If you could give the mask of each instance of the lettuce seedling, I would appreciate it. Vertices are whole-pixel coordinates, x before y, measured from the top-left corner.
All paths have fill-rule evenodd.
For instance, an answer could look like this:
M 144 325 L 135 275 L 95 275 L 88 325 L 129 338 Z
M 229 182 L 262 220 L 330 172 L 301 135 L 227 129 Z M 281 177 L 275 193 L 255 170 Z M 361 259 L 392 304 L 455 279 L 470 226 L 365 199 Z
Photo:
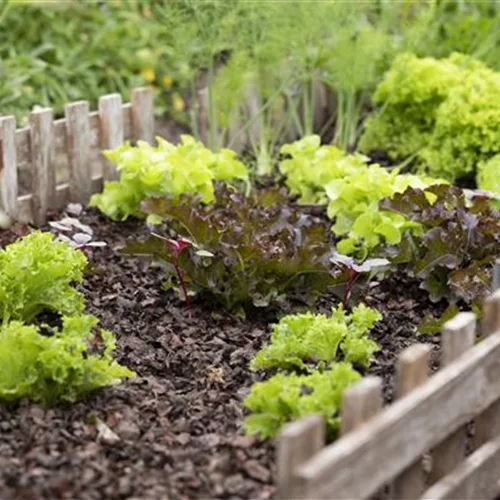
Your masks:
M 15 321 L 3 325 L 0 330 L 0 399 L 8 403 L 25 397 L 47 406 L 62 402 L 74 402 L 89 392 L 101 387 L 118 383 L 120 378 L 134 376 L 134 372 L 116 362 L 112 358 L 115 342 L 113 334 L 107 330 L 95 328 L 99 320 L 89 315 L 63 317 L 63 326 L 60 330 L 56 328 L 51 336 L 43 335 L 35 325 L 28 326 L 21 322 Z
M 54 310 L 63 315 L 78 315 L 82 313 L 84 308 L 84 298 L 74 287 L 74 283 L 81 283 L 83 279 L 83 272 L 87 264 L 87 259 L 81 251 L 75 249 L 65 242 L 55 240 L 53 234 L 35 231 L 0 250 L 0 319 L 5 323 L 11 320 L 17 320 L 29 323 L 38 314 L 44 310 Z
M 316 371 L 309 375 L 286 375 L 282 373 L 277 374 L 266 381 L 255 383 L 243 404 L 252 413 L 244 421 L 245 431 L 249 434 L 258 434 L 262 438 L 274 437 L 283 424 L 310 414 L 322 415 L 325 419 L 330 437 L 338 430 L 340 422 L 339 411 L 343 392 L 351 385 L 361 379 L 361 375 L 348 363 L 336 363 L 327 370 L 323 372 Z
M 321 145 L 321 138 L 317 135 L 310 135 L 292 143 L 283 145 L 279 152 L 290 156 L 279 163 L 280 172 L 285 176 L 285 182 L 291 194 L 299 196 L 299 203 L 311 204 L 310 203 L 324 204 L 328 202 L 325 190 L 328 183 L 333 180 L 351 175 L 359 169 L 366 168 L 369 158 L 358 154 L 349 154 L 332 145 Z
M 143 141 L 138 141 L 137 146 L 132 146 L 128 142 L 117 148 L 104 153 L 109 160 L 116 162 L 120 177 L 120 181 L 106 181 L 103 192 L 93 196 L 90 202 L 90 206 L 96 206 L 104 213 L 113 219 L 125 220 L 130 216 L 144 217 L 144 213 L 141 209 L 141 202 L 153 196 L 168 195 L 175 199 L 184 194 L 199 194 L 202 202 L 207 203 L 213 200 L 214 194 L 213 181 L 229 182 L 239 180 L 247 182 L 248 172 L 244 164 L 236 159 L 236 153 L 228 149 L 223 149 L 215 154 L 189 135 L 182 135 L 180 144 L 174 145 L 157 136 L 158 146 L 154 147 Z
M 353 313 L 347 316 L 342 305 L 332 309 L 330 318 L 323 314 L 303 313 L 283 317 L 278 324 L 273 324 L 270 343 L 262 348 L 255 356 L 251 363 L 252 370 L 275 368 L 308 370 L 315 367 L 318 362 L 331 363 L 341 358 L 346 361 L 365 367 L 369 367 L 373 354 L 380 349 L 375 342 L 369 339 L 366 335 L 376 322 L 383 318 L 378 311 L 361 304 L 353 309 Z
M 171 252 L 171 262 L 174 268 L 176 276 L 183 293 L 186 304 L 186 312 L 190 314 L 190 299 L 184 278 L 180 263 L 180 257 L 183 251 L 193 245 L 189 240 L 185 239 L 176 240 L 174 239 L 166 239 L 159 235 L 152 233 L 152 235 L 163 240 L 166 248 Z
M 147 200 L 142 206 L 144 211 L 167 221 L 168 227 L 177 237 L 189 240 L 193 244 L 182 252 L 177 262 L 183 273 L 183 280 L 190 292 L 208 296 L 230 309 L 239 309 L 251 306 L 260 307 L 279 306 L 287 297 L 310 302 L 335 282 L 329 260 L 332 250 L 328 240 L 328 229 L 313 217 L 305 214 L 299 208 L 286 206 L 287 197 L 277 189 L 255 193 L 250 198 L 221 186 L 214 203 L 203 204 L 199 196 L 182 196 L 179 202 L 166 197 Z M 177 275 L 171 250 L 155 235 L 145 242 L 130 242 L 124 251 L 129 254 L 150 254 L 164 263 L 167 275 L 166 288 L 171 288 Z
M 354 287 L 355 284 L 362 275 L 368 273 L 373 274 L 390 264 L 390 261 L 384 258 L 378 258 L 368 259 L 361 263 L 356 263 L 354 258 L 335 252 L 334 253 L 330 260 L 342 269 L 342 280 L 344 284 L 344 291 L 342 301 L 344 308 L 348 308 Z

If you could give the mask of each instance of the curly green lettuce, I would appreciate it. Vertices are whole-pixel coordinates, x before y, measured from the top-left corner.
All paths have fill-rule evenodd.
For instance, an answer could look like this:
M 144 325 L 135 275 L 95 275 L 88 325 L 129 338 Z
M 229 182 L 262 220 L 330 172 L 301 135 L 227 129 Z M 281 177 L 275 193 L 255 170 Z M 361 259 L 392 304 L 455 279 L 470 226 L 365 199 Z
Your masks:
M 83 273 L 87 264 L 87 259 L 81 251 L 75 249 L 66 242 L 55 240 L 52 234 L 39 231 L 35 231 L 10 245 L 0 251 L 0 318 L 4 323 L 10 320 L 17 320 L 30 323 L 36 315 L 44 310 L 53 310 L 63 315 L 77 315 L 82 313 L 84 308 L 84 297 L 75 289 L 74 284 L 83 282 Z
M 182 135 L 180 144 L 174 145 L 157 136 L 158 147 L 139 140 L 136 147 L 127 142 L 115 149 L 103 152 L 107 158 L 116 163 L 120 176 L 120 181 L 106 181 L 103 192 L 95 195 L 91 198 L 90 205 L 95 206 L 111 218 L 125 220 L 130 216 L 145 217 L 140 207 L 141 202 L 155 196 L 168 196 L 175 200 L 183 194 L 200 195 L 202 202 L 207 203 L 214 200 L 214 181 L 223 181 L 228 182 L 236 180 L 248 181 L 248 174 L 246 166 L 236 159 L 236 153 L 228 149 L 222 149 L 219 153 L 214 153 L 190 136 Z
M 251 413 L 244 421 L 245 431 L 249 434 L 258 434 L 262 438 L 274 437 L 283 424 L 310 414 L 322 415 L 326 422 L 328 431 L 333 434 L 339 427 L 340 422 L 339 411 L 343 392 L 351 385 L 361 379 L 361 375 L 348 363 L 343 362 L 332 365 L 329 370 L 322 372 L 316 371 L 309 375 L 286 375 L 282 373 L 277 374 L 266 381 L 255 383 L 243 404 Z
M 118 383 L 121 378 L 134 376 L 134 372 L 116 362 L 112 358 L 115 342 L 113 334 L 106 330 L 97 328 L 98 320 L 90 315 L 63 317 L 63 327 L 55 330 L 52 335 L 42 334 L 36 326 L 15 321 L 2 325 L 0 332 L 0 400 L 10 402 L 26 398 L 47 406 L 63 402 L 74 402 L 95 389 Z

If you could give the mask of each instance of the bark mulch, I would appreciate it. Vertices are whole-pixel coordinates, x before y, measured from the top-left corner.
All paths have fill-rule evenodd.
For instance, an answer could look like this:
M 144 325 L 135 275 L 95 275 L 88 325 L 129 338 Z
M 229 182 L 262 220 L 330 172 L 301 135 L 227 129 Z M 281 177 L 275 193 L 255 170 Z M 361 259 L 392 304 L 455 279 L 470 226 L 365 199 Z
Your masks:
M 244 436 L 242 429 L 243 411 L 240 402 L 258 376 L 249 371 L 248 362 L 269 336 L 268 320 L 258 315 L 244 319 L 196 301 L 192 305 L 191 317 L 186 316 L 184 306 L 172 293 L 161 291 L 162 273 L 139 259 L 121 257 L 116 251 L 125 240 L 146 235 L 146 229 L 138 222 L 113 223 L 89 209 L 79 219 L 94 230 L 96 240 L 106 241 L 108 247 L 93 249 L 91 257 L 92 266 L 83 286 L 89 312 L 100 318 L 103 326 L 117 333 L 117 360 L 135 370 L 138 376 L 119 385 L 98 391 L 76 404 L 46 410 L 25 401 L 15 408 L 0 407 L 0 499 L 183 499 L 200 498 L 263 499 L 272 497 L 275 492 L 274 444 Z M 439 311 L 413 281 L 403 277 L 393 277 L 368 286 L 362 300 L 384 313 L 384 320 L 374 328 L 373 337 L 382 347 L 369 372 L 383 377 L 385 400 L 391 401 L 395 358 L 403 348 L 417 341 L 433 343 L 435 360 L 438 353 L 438 337 L 416 335 L 416 325 L 427 311 Z M 118 442 L 108 443 L 100 439 L 92 419 L 97 416 L 121 438 Z M 339 300 L 333 295 L 320 299 L 317 310 L 326 311 Z M 18 234 L 0 233 L 0 244 L 12 241 Z

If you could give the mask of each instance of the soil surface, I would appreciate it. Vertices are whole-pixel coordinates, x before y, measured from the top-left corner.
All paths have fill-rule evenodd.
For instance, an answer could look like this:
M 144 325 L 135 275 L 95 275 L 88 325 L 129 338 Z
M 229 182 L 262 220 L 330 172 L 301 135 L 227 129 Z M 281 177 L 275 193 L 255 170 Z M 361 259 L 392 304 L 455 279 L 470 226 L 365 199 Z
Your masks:
M 258 376 L 247 369 L 250 359 L 269 337 L 268 320 L 258 316 L 243 319 L 193 300 L 191 317 L 187 317 L 184 305 L 170 292 L 162 291 L 162 272 L 137 258 L 121 257 L 117 252 L 125 240 L 145 236 L 147 231 L 138 220 L 115 224 L 91 209 L 79 217 L 94 230 L 94 239 L 107 242 L 107 247 L 92 249 L 90 271 L 82 287 L 87 299 L 87 310 L 101 319 L 103 325 L 117 334 L 117 359 L 137 372 L 137 377 L 119 385 L 95 392 L 79 403 L 46 410 L 26 401 L 11 409 L 0 405 L 0 499 L 184 499 L 199 498 L 264 499 L 275 494 L 274 443 L 244 436 L 242 429 L 244 413 L 240 403 Z M 402 349 L 418 341 L 429 342 L 433 345 L 433 360 L 438 363 L 438 337 L 416 335 L 416 326 L 427 311 L 439 313 L 443 306 L 431 304 L 415 282 L 403 277 L 393 277 L 368 285 L 362 300 L 383 313 L 385 319 L 374 326 L 373 337 L 382 347 L 368 373 L 383 376 L 385 401 L 393 399 L 394 359 Z M 99 437 L 93 418 L 98 416 L 120 439 L 109 443 Z M 318 302 L 318 311 L 328 311 L 339 299 L 331 294 Z M 21 227 L 12 232 L 0 232 L 0 244 L 5 245 L 23 232 Z

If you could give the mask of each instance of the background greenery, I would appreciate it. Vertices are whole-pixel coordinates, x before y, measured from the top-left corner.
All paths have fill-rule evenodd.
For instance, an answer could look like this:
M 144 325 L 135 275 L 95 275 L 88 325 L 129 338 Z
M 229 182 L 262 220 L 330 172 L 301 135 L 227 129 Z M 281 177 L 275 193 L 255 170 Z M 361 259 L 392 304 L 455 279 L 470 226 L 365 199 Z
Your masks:
M 493 0 L 480 2 L 449 0 L 383 2 L 379 0 L 344 2 L 339 0 L 311 2 L 227 0 L 129 0 L 92 2 L 75 0 L 51 4 L 6 0 L 0 8 L 0 114 L 15 114 L 20 125 L 34 105 L 51 106 L 60 114 L 65 102 L 84 98 L 94 103 L 100 95 L 117 91 L 127 100 L 131 87 L 151 84 L 157 91 L 156 110 L 159 116 L 166 114 L 190 126 L 194 135 L 201 138 L 213 148 L 234 144 L 244 134 L 258 163 L 260 173 L 269 173 L 279 142 L 316 131 L 343 148 L 351 148 L 356 144 L 363 118 L 370 106 L 370 96 L 397 54 L 409 50 L 417 55 L 443 57 L 456 50 L 478 57 L 495 69 L 500 69 L 499 3 Z M 327 114 L 318 112 L 318 102 L 326 93 Z M 199 114 L 206 115 L 206 130 L 200 130 Z

